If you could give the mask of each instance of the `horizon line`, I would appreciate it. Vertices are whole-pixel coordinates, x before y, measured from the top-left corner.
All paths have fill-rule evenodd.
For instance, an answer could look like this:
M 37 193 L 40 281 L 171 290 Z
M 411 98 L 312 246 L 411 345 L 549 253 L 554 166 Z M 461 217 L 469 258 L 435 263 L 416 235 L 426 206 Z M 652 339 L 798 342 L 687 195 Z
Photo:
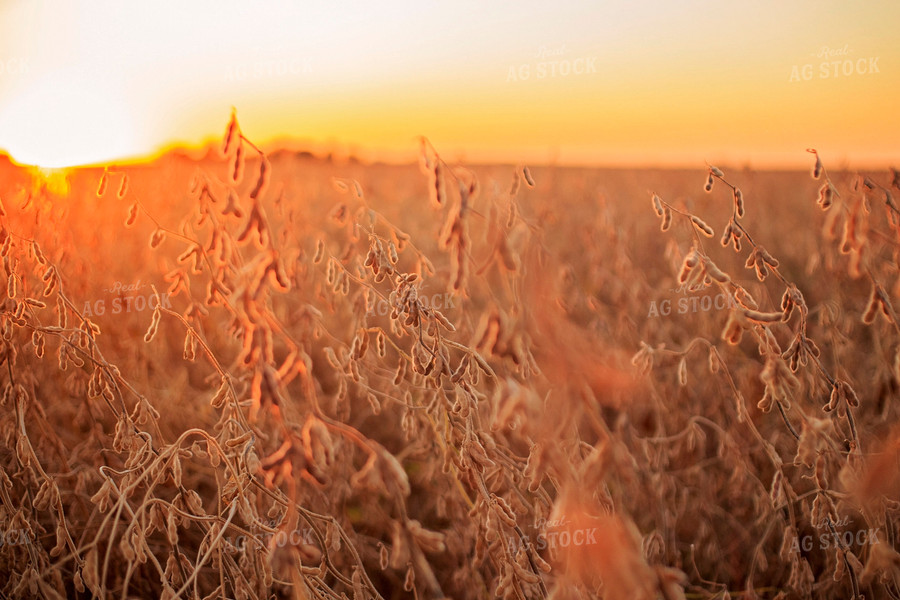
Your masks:
M 408 158 L 399 159 L 400 151 L 389 151 L 379 158 L 378 153 L 353 144 L 345 144 L 343 148 L 335 148 L 330 150 L 314 149 L 317 144 L 305 142 L 299 138 L 281 137 L 266 143 L 256 144 L 268 158 L 281 153 L 289 153 L 309 159 L 341 165 L 346 164 L 356 164 L 364 166 L 417 166 L 416 152 L 410 150 Z M 222 158 L 216 147 L 222 143 L 220 139 L 211 137 L 200 143 L 174 142 L 158 150 L 138 155 L 124 156 L 108 160 L 64 166 L 48 166 L 18 161 L 13 154 L 0 146 L 0 159 L 4 158 L 17 167 L 54 171 L 59 170 L 88 170 L 118 166 L 151 164 L 165 157 L 180 154 L 196 161 L 207 160 L 212 155 Z M 499 158 L 495 160 L 465 160 L 444 158 L 445 162 L 452 165 L 476 167 L 520 167 L 615 170 L 707 171 L 709 162 L 674 162 L 664 163 L 595 161 L 549 159 L 542 161 L 517 162 Z M 749 161 L 739 164 L 728 162 L 716 163 L 717 168 L 733 171 L 778 172 L 798 172 L 811 170 L 812 165 L 799 160 L 795 163 L 777 162 L 766 162 L 754 163 Z M 886 171 L 894 173 L 898 170 L 891 162 L 877 162 L 866 165 L 852 165 L 844 158 L 834 162 L 829 170 L 842 173 L 867 171 L 871 172 Z M 251 155 L 246 158 L 247 163 L 258 159 Z

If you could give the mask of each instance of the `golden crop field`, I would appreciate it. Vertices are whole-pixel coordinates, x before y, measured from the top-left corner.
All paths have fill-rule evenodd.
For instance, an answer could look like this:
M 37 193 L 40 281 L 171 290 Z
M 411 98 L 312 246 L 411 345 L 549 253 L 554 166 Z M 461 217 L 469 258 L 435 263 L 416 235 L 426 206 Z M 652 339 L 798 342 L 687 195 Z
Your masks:
M 900 438 L 897 428 L 900 375 L 898 173 L 840 171 L 811 151 L 806 172 L 770 172 L 701 164 L 687 171 L 472 165 L 446 159 L 423 138 L 418 165 L 396 166 L 258 150 L 233 115 L 221 144 L 195 155 L 173 150 L 149 162 L 55 171 L 0 165 L 0 244 L 6 290 L 0 315 L 0 567 L 3 598 L 607 598 L 897 598 L 900 594 Z

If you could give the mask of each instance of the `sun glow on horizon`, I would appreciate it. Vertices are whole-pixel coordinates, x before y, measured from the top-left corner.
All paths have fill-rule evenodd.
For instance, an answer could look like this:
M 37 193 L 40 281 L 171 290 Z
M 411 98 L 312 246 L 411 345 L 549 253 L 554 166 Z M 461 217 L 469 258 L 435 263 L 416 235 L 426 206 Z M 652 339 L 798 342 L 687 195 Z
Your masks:
M 35 186 L 49 193 L 50 195 L 58 197 L 64 197 L 68 194 L 70 187 L 69 177 L 70 169 L 66 168 L 57 168 L 29 167 L 29 171 L 32 177 Z
M 298 3 L 276 0 L 253 6 L 227 0 L 159 0 L 153 4 L 87 0 L 58 3 L 39 1 L 0 3 L 0 148 L 20 163 L 52 168 L 151 159 L 176 146 L 201 147 L 222 132 L 233 106 L 250 140 L 270 148 L 272 140 L 302 140 L 310 148 L 385 162 L 415 160 L 416 138 L 426 136 L 447 155 L 479 162 L 621 166 L 692 166 L 707 160 L 791 169 L 806 163 L 804 148 L 813 146 L 858 166 L 885 167 L 900 159 L 890 141 L 900 135 L 900 123 L 890 102 L 900 89 L 900 47 L 893 42 L 893 25 L 900 17 L 900 3 L 871 3 L 848 9 L 838 0 L 723 2 L 712 12 L 704 0 L 690 0 L 676 5 L 659 0 L 610 0 L 600 4 L 577 0 L 522 0 L 515 10 L 471 0 L 432 5 L 410 0 L 340 6 L 321 0 Z M 820 68 L 833 57 L 841 61 L 841 70 Z M 552 61 L 566 62 L 566 68 L 547 67 Z
M 148 151 L 139 134 L 140 126 L 125 100 L 115 93 L 113 88 L 69 72 L 54 72 L 27 86 L 6 103 L 0 118 L 0 129 L 4 148 L 18 163 L 50 169 L 70 167 L 113 161 L 142 154 Z

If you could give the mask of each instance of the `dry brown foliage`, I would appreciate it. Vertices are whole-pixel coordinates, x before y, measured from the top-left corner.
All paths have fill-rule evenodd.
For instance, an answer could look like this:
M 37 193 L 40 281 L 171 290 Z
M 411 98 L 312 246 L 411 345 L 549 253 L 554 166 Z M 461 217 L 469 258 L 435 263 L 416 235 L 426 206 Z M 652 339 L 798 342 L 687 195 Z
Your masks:
M 648 172 L 643 175 L 687 198 L 677 203 L 650 196 L 665 235 L 633 200 L 647 184 L 626 173 L 515 167 L 468 168 L 449 164 L 423 139 L 419 168 L 347 166 L 265 154 L 245 138 L 233 114 L 221 148 L 198 160 L 173 152 L 151 164 L 72 171 L 66 196 L 55 195 L 39 177 L 11 165 L 1 167 L 0 249 L 8 288 L 0 316 L 0 526 L 7 542 L 0 549 L 4 597 L 199 598 L 552 598 L 899 597 L 897 404 L 900 358 L 896 313 L 899 217 L 891 195 L 899 186 L 874 175 L 830 177 L 818 157 L 819 197 L 825 241 L 809 231 L 814 213 L 801 201 L 809 185 L 794 176 L 742 174 L 743 192 L 711 166 L 699 201 L 689 176 Z M 679 283 L 686 298 L 712 290 L 728 297 L 727 308 L 650 316 L 646 312 Z M 877 531 L 863 544 L 844 544 L 841 531 Z M 706 244 L 726 222 L 721 247 Z M 729 187 L 727 212 L 716 194 Z M 815 535 L 814 548 L 794 542 Z M 819 548 L 826 531 L 835 543 Z

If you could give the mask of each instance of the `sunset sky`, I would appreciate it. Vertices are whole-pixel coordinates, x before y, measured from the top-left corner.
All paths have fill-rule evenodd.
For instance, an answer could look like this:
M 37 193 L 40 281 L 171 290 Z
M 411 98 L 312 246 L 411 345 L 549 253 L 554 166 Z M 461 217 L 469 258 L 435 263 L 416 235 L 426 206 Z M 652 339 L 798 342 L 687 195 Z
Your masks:
M 414 160 L 417 136 L 424 135 L 447 157 L 467 160 L 540 163 L 694 166 L 705 163 L 784 167 L 808 165 L 807 147 L 816 147 L 831 163 L 862 167 L 900 166 L 900 112 L 894 106 L 900 92 L 900 1 L 853 3 L 831 0 L 793 2 L 609 1 L 429 2 L 424 0 L 367 2 L 297 1 L 224 2 L 220 0 L 135 2 L 0 0 L 0 146 L 20 162 L 53 168 L 149 155 L 173 144 L 197 145 L 221 135 L 234 106 L 246 136 L 258 143 L 292 138 L 317 151 L 332 150 L 369 159 Z

